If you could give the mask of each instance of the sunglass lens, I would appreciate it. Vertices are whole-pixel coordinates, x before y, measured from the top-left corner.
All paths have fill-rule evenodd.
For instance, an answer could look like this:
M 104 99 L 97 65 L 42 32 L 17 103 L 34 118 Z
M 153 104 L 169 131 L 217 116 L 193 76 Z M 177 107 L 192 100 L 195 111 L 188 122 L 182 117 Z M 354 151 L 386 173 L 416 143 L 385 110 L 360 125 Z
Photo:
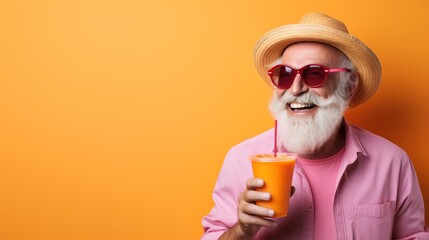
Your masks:
M 278 82 L 277 84 L 279 89 L 286 89 L 290 88 L 292 84 L 295 77 L 295 75 L 293 69 L 287 66 L 280 66 L 278 69 Z
M 316 65 L 309 65 L 309 66 L 305 68 L 302 72 L 303 78 L 305 83 L 310 87 L 318 87 L 322 85 L 325 79 L 325 73 L 324 69 L 320 66 Z

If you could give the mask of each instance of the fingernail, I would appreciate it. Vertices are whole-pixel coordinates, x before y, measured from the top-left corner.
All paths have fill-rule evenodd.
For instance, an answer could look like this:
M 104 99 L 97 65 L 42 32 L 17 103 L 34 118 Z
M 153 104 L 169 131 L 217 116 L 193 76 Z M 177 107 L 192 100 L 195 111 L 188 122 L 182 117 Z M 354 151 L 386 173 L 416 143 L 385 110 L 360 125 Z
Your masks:
M 274 216 L 274 210 L 268 210 L 268 215 L 270 216 Z
M 265 199 L 268 200 L 271 198 L 271 197 L 270 193 L 266 193 L 268 194 L 265 194 Z
M 263 180 L 261 179 L 260 178 L 257 182 L 258 186 L 262 186 L 263 184 Z

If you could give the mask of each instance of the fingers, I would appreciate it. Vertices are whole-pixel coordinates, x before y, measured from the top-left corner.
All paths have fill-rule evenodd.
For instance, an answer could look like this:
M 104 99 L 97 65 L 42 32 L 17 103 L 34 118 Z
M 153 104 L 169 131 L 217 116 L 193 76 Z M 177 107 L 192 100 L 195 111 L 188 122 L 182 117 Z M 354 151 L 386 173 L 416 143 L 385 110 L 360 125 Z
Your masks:
M 254 225 L 253 224 L 265 226 L 272 226 L 273 221 L 264 218 L 274 217 L 275 213 L 272 209 L 268 209 L 255 204 L 256 201 L 267 201 L 271 199 L 271 194 L 267 192 L 262 192 L 254 190 L 254 189 L 262 187 L 264 183 L 262 179 L 252 178 L 247 180 L 246 185 L 247 190 L 246 190 L 239 195 L 239 200 L 238 209 L 239 217 L 248 224 Z
M 271 194 L 267 192 L 260 192 L 255 189 L 260 188 L 264 185 L 264 181 L 261 179 L 251 178 L 246 181 L 246 190 L 240 193 L 238 201 L 238 218 L 240 229 L 245 233 L 249 235 L 253 235 L 262 227 L 277 227 L 277 223 L 273 220 L 267 218 L 273 217 L 275 213 L 272 209 L 268 209 L 255 204 L 256 201 L 267 201 L 271 199 Z
M 239 213 L 243 213 L 243 214 L 256 216 L 263 217 L 273 217 L 275 213 L 272 209 L 268 209 L 263 207 L 257 206 L 256 204 L 247 202 L 242 202 L 239 206 Z
M 273 220 L 260 217 L 252 215 L 245 214 L 243 213 L 239 213 L 239 220 L 241 225 L 247 227 L 247 228 L 254 227 L 269 227 L 273 228 L 277 227 L 277 222 L 276 222 Z
M 241 196 L 244 201 L 248 203 L 253 203 L 257 201 L 266 201 L 270 200 L 271 196 L 270 193 L 266 192 L 255 191 L 255 189 L 260 188 L 264 185 L 264 180 L 255 178 L 251 178 L 247 180 L 246 185 L 246 189 L 242 194 Z
M 277 223 L 273 220 L 266 218 L 273 217 L 275 213 L 273 210 L 258 206 L 254 202 L 254 200 L 263 200 L 258 196 L 262 195 L 266 195 L 266 193 L 260 193 L 255 191 L 249 190 L 251 191 L 246 191 L 240 194 L 238 208 L 238 218 L 240 225 L 244 232 L 248 233 L 252 232 L 256 232 L 260 227 L 277 227 Z
M 253 203 L 257 201 L 266 201 L 270 200 L 271 196 L 271 194 L 267 192 L 262 192 L 251 190 L 247 190 L 244 195 L 244 201 L 251 203 Z
M 251 178 L 246 181 L 246 189 L 248 190 L 252 190 L 254 189 L 263 187 L 264 183 L 265 182 L 261 179 L 255 178 Z

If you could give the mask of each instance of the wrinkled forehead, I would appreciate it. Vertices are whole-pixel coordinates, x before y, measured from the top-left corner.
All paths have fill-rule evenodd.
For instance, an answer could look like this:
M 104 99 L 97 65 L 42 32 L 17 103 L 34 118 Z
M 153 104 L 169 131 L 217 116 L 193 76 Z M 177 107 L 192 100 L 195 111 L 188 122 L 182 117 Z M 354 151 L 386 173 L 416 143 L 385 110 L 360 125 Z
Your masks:
M 315 63 L 324 65 L 328 67 L 332 67 L 338 64 L 345 56 L 341 51 L 334 47 L 327 44 L 315 42 L 299 42 L 287 46 L 283 52 L 281 59 L 284 64 L 302 65 L 309 64 L 315 64 Z

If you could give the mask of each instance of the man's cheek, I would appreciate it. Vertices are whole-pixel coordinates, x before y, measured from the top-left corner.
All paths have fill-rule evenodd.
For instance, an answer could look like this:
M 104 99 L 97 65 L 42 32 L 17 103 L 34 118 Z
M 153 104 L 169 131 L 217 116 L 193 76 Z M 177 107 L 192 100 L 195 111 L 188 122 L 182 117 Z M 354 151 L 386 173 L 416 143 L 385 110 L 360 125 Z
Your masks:
M 275 91 L 278 97 L 281 98 L 279 97 L 283 96 L 284 93 L 285 95 L 286 90 L 282 89 L 276 89 Z

